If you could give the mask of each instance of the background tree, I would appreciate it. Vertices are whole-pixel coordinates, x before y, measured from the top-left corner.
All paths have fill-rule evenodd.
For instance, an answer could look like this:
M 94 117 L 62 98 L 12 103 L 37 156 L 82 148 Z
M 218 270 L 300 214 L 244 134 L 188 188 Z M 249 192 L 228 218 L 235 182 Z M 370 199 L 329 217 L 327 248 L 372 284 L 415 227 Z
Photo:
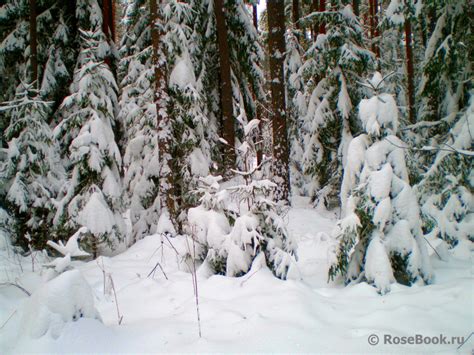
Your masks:
M 272 94 L 270 121 L 271 119 L 273 134 L 273 168 L 274 180 L 277 184 L 276 195 L 277 200 L 289 201 L 289 158 L 287 132 L 286 113 L 285 87 L 284 80 L 284 61 L 286 49 L 285 42 L 285 9 L 283 0 L 276 0 L 267 3 L 268 19 L 268 26 L 269 30 L 268 37 L 269 55 L 271 96 Z
M 216 21 L 216 29 L 219 58 L 220 95 L 221 110 L 222 114 L 222 137 L 225 141 L 223 153 L 223 170 L 227 175 L 235 165 L 235 136 L 232 99 L 232 89 L 229 46 L 228 41 L 226 20 L 224 14 L 224 0 L 215 0 L 214 5 L 214 9 Z
M 0 164 L 0 195 L 4 201 L 1 207 L 9 211 L 13 220 L 5 218 L 4 223 L 12 223 L 16 228 L 9 233 L 15 242 L 27 250 L 29 242 L 24 236 L 30 237 L 32 248 L 43 249 L 50 238 L 50 228 L 55 211 L 53 200 L 56 196 L 64 179 L 64 171 L 60 162 L 58 145 L 53 138 L 53 134 L 47 122 L 51 103 L 43 101 L 33 84 L 22 84 L 18 89 L 15 99 L 4 104 L 0 110 L 8 115 L 10 123 L 5 132 L 5 137 L 8 143 L 7 155 Z M 2 225 L 7 230 L 8 225 Z
M 55 134 L 60 140 L 64 156 L 67 160 L 68 182 L 58 201 L 58 210 L 54 221 L 59 233 L 70 234 L 81 226 L 88 227 L 90 247 L 94 254 L 110 251 L 124 236 L 124 225 L 121 215 L 123 211 L 121 196 L 122 191 L 120 174 L 122 159 L 116 140 L 114 130 L 120 125 L 116 118 L 117 96 L 118 88 L 113 74 L 109 66 L 104 60 L 111 55 L 112 48 L 102 30 L 102 11 L 97 1 L 78 1 L 77 6 L 77 14 L 82 37 L 81 46 L 73 82 L 70 87 L 71 93 L 63 102 L 61 108 L 62 120 L 55 129 Z

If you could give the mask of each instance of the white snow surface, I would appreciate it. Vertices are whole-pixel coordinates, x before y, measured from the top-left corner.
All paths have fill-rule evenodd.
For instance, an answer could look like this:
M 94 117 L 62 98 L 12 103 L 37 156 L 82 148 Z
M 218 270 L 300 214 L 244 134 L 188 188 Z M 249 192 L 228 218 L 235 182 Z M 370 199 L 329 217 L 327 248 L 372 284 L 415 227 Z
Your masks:
M 114 215 L 108 206 L 103 196 L 100 191 L 96 191 L 92 193 L 92 194 L 84 208 L 79 215 L 78 221 L 81 225 L 86 226 L 91 233 L 96 234 L 101 234 L 111 232 L 115 223 L 115 217 Z
M 374 96 L 369 99 L 363 99 L 359 104 L 359 116 L 365 131 L 369 134 L 379 136 L 381 132 L 381 128 L 388 130 L 393 134 L 396 134 L 398 127 L 398 111 L 396 102 L 393 96 L 389 94 L 383 93 L 379 95 Z
M 196 86 L 196 78 L 193 70 L 193 66 L 190 59 L 188 54 L 186 53 L 180 58 L 179 58 L 177 62 L 170 75 L 169 82 L 171 86 L 176 86 L 183 90 L 188 86 Z
M 464 243 L 446 254 L 447 261 L 440 261 L 435 254 L 431 255 L 436 280 L 432 285 L 408 287 L 391 283 L 391 291 L 383 296 L 366 283 L 343 287 L 340 281 L 327 283 L 327 271 L 334 254 L 335 241 L 329 236 L 339 214 L 307 208 L 307 200 L 297 199 L 286 218 L 289 233 L 298 241 L 298 277 L 283 281 L 278 279 L 261 263 L 255 263 L 248 274 L 240 278 L 208 275 L 205 264 L 198 271 L 199 305 L 203 338 L 199 338 L 192 277 L 167 240 L 157 235 L 148 236 L 123 253 L 114 257 L 101 257 L 96 261 L 86 262 L 72 261 L 77 271 L 69 271 L 47 283 L 42 280 L 37 265 L 32 273 L 30 258 L 13 257 L 2 249 L 0 274 L 1 282 L 14 280 L 34 294 L 29 298 L 16 287 L 0 286 L 0 353 L 79 353 L 246 352 L 313 353 L 318 352 L 361 353 L 470 353 L 474 344 L 472 338 L 457 351 L 458 345 L 383 345 L 383 335 L 408 336 L 419 334 L 426 336 L 468 336 L 473 330 L 473 262 L 472 244 Z M 47 308 L 51 324 L 30 336 L 24 331 L 37 323 L 38 303 Z M 102 269 L 110 276 L 115 287 L 118 304 L 123 321 L 119 326 L 115 299 L 104 281 Z M 79 304 L 87 304 L 88 316 L 71 322 L 66 316 L 73 317 Z M 370 346 L 367 339 L 372 333 L 380 337 L 380 344 Z M 93 318 L 94 304 L 103 322 Z M 178 247 L 182 240 L 178 237 L 169 240 Z M 147 278 L 158 261 L 164 272 L 159 268 Z M 377 277 L 377 269 L 379 260 L 370 271 Z

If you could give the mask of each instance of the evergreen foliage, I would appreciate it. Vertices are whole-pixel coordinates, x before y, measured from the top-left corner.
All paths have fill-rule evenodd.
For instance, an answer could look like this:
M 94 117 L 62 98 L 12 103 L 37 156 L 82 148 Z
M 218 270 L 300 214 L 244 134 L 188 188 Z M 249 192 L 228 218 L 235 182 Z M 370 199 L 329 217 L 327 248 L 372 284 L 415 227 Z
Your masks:
M 115 140 L 115 130 L 120 126 L 116 118 L 117 96 L 118 89 L 114 76 L 105 60 L 111 53 L 111 48 L 102 30 L 102 15 L 96 1 L 78 2 L 77 12 L 82 32 L 81 47 L 70 95 L 65 98 L 61 106 L 62 120 L 55 129 L 55 134 L 60 140 L 67 166 L 69 177 L 66 187 L 59 196 L 58 207 L 54 222 L 60 230 L 74 231 L 82 226 L 88 227 L 90 233 L 91 247 L 96 254 L 101 244 L 106 244 L 112 248 L 124 237 L 124 225 L 120 213 L 122 212 L 120 171 L 122 162 L 121 154 Z M 97 216 L 102 217 L 99 222 Z
M 349 145 L 348 162 L 345 169 L 341 192 L 343 215 L 334 232 L 338 245 L 335 260 L 328 273 L 332 279 L 339 273 L 343 275 L 346 283 L 366 281 L 372 284 L 383 294 L 390 290 L 390 283 L 395 281 L 409 285 L 420 280 L 430 283 L 432 276 L 431 268 L 425 243 L 422 232 L 418 202 L 409 182 L 404 150 L 405 145 L 396 135 L 399 124 L 395 99 L 389 94 L 377 92 L 372 98 L 360 100 L 359 115 L 365 133 L 354 138 Z M 374 88 L 380 88 L 383 84 L 381 75 L 377 72 L 371 81 Z
M 28 84 L 21 84 L 14 100 L 5 103 L 0 109 L 8 115 L 10 124 L 5 131 L 5 138 L 8 143 L 5 160 L 3 158 L 0 167 L 0 195 L 4 202 L 1 207 L 7 210 L 2 219 L 3 228 L 10 231 L 14 241 L 26 250 L 28 243 L 24 236 L 31 238 L 33 248 L 42 249 L 49 238 L 50 226 L 55 210 L 53 201 L 61 186 L 64 176 L 64 172 L 60 163 L 57 144 L 47 123 L 51 103 L 42 100 L 38 91 Z

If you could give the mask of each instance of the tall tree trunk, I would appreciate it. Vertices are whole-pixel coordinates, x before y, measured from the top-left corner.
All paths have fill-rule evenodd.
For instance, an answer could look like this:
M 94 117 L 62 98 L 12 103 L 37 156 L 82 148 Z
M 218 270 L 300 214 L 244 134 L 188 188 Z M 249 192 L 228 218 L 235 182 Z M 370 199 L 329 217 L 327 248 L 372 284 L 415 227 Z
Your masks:
M 268 41 L 270 57 L 269 59 L 271 80 L 270 79 L 272 100 L 271 120 L 273 127 L 273 168 L 275 180 L 277 184 L 276 199 L 289 201 L 289 158 L 287 132 L 286 117 L 286 111 L 284 77 L 284 63 L 286 47 L 285 44 L 285 11 L 284 0 L 274 0 L 267 3 L 268 19 Z
M 415 104 L 414 81 L 414 65 L 413 61 L 412 40 L 412 33 L 410 20 L 406 18 L 404 24 L 406 47 L 406 55 L 407 77 L 408 99 L 408 106 L 409 122 L 414 125 L 415 122 Z
M 292 0 L 292 19 L 294 26 L 295 29 L 299 32 L 301 28 L 299 20 L 300 18 L 300 13 L 299 0 Z M 297 36 L 299 39 L 299 35 L 300 35 L 298 32 Z
M 172 222 L 175 215 L 175 206 L 173 198 L 173 189 L 174 183 L 171 168 L 172 164 L 171 147 L 171 141 L 172 137 L 171 130 L 171 123 L 167 111 L 168 100 L 167 85 L 167 74 L 163 52 L 160 43 L 162 34 L 161 28 L 157 26 L 159 22 L 157 0 L 150 0 L 150 8 L 151 32 L 153 52 L 152 60 L 155 72 L 155 93 L 157 121 L 158 151 L 159 149 L 159 192 L 158 190 L 160 204 L 161 214 L 166 213 Z
M 253 101 L 255 102 L 256 106 L 256 117 L 259 121 L 259 134 L 257 135 L 259 142 L 256 146 L 256 151 L 257 165 L 261 164 L 263 160 L 263 138 L 262 134 L 263 130 L 263 124 L 262 120 L 263 116 L 261 105 L 264 103 L 257 101 L 257 97 L 254 90 L 252 90 Z M 253 21 L 257 34 L 259 33 L 258 26 L 258 15 L 257 6 L 252 4 L 253 14 Z
M 319 31 L 319 25 L 320 20 L 315 20 L 313 21 L 314 25 L 311 29 L 312 35 L 313 40 L 315 41 Z M 319 0 L 312 0 L 311 9 L 312 7 L 312 12 L 318 12 L 319 10 Z
M 37 51 L 37 17 L 36 0 L 29 0 L 30 8 L 30 44 L 30 55 L 31 77 L 31 82 L 34 82 L 38 80 L 38 74 Z M 34 86 L 39 87 L 38 82 Z
M 325 34 L 326 32 L 326 28 L 324 20 L 321 20 L 321 21 L 319 25 L 319 34 Z M 324 0 L 320 0 L 319 3 L 319 12 L 325 12 L 326 10 L 326 1 Z
M 373 0 L 369 0 L 369 33 L 371 41 L 373 41 L 374 33 L 374 9 Z
M 114 41 L 114 24 L 113 7 L 112 0 L 102 0 L 102 30 L 107 39 L 107 42 Z M 112 59 L 110 54 L 104 58 L 105 63 L 111 67 L 112 67 Z
M 108 39 L 114 41 L 114 26 L 115 28 L 114 22 L 113 7 L 112 0 L 103 0 L 102 6 L 103 20 L 102 25 L 102 29 L 104 33 Z
M 222 118 L 222 138 L 228 143 L 224 145 L 223 169 L 226 174 L 230 173 L 230 169 L 235 168 L 235 136 L 233 112 L 231 76 L 230 59 L 229 49 L 227 35 L 227 27 L 224 12 L 224 0 L 215 0 L 214 4 L 214 8 L 216 20 L 217 38 L 219 54 L 220 74 L 220 98 Z
M 257 5 L 253 4 L 252 7 L 253 18 L 253 22 L 254 26 L 258 33 L 258 12 Z
M 372 42 L 372 47 L 371 45 L 372 53 L 373 51 L 378 59 L 380 56 L 379 46 L 375 43 L 376 39 L 378 36 L 378 0 L 369 0 L 369 12 L 370 35 Z
M 353 10 L 354 14 L 358 17 L 360 14 L 360 7 L 359 9 L 360 0 L 353 0 L 352 4 L 353 8 Z

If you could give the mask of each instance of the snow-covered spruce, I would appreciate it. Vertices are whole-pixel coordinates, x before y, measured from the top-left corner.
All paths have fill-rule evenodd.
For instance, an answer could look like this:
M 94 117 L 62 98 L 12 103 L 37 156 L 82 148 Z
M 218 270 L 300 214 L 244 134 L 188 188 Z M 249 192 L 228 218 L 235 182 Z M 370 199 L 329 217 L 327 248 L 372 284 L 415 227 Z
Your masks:
M 149 24 L 149 9 L 136 2 L 131 2 L 126 6 L 125 17 L 127 25 L 126 32 L 121 42 L 119 70 L 121 93 L 119 104 L 118 118 L 125 126 L 125 133 L 123 145 L 125 146 L 124 163 L 125 170 L 123 195 L 125 204 L 130 211 L 130 217 L 132 225 L 132 234 L 131 239 L 135 241 L 148 234 L 155 232 L 158 215 L 157 195 L 158 191 L 157 185 L 159 170 L 156 112 L 156 106 L 154 102 L 154 72 L 151 61 L 152 51 Z
M 429 233 L 441 238 L 453 247 L 460 242 L 472 244 L 474 240 L 474 194 L 474 161 L 472 148 L 474 144 L 473 136 L 474 118 L 474 92 L 471 92 L 469 105 L 456 118 L 454 123 L 445 140 L 442 150 L 439 150 L 433 163 L 428 171 L 424 174 L 423 179 L 417 187 L 418 193 L 421 197 L 422 205 L 422 215 L 425 221 L 425 226 Z
M 306 195 L 305 186 L 310 178 L 303 173 L 303 149 L 301 136 L 303 132 L 302 127 L 303 123 L 301 118 L 306 116 L 306 104 L 304 94 L 304 88 L 302 74 L 302 57 L 303 49 L 298 40 L 297 31 L 286 31 L 286 38 L 287 54 L 285 60 L 285 77 L 287 82 L 288 98 L 287 108 L 288 132 L 290 147 L 290 177 L 292 195 Z
M 362 80 L 373 63 L 373 54 L 364 46 L 362 25 L 354 14 L 350 5 L 343 6 L 342 2 L 337 2 L 336 11 L 328 11 L 315 15 L 326 23 L 327 32 L 319 34 L 314 42 L 308 49 L 305 55 L 306 59 L 299 70 L 299 75 L 304 79 L 304 100 L 298 100 L 301 123 L 303 153 L 301 159 L 305 181 L 303 188 L 304 193 L 312 198 L 317 206 L 334 207 L 337 203 L 337 196 L 340 186 L 340 177 L 346 162 L 348 145 L 357 124 L 355 111 L 353 108 L 362 96 L 361 86 L 356 83 Z
M 0 219 L 7 224 L 0 227 L 8 231 L 14 242 L 26 248 L 28 241 L 22 237 L 28 234 L 33 247 L 42 249 L 50 236 L 49 230 L 55 210 L 52 200 L 56 197 L 64 178 L 64 171 L 60 163 L 58 152 L 58 146 L 53 138 L 53 134 L 47 123 L 50 103 L 42 100 L 38 91 L 28 84 L 22 84 L 18 89 L 15 100 L 7 102 L 0 110 L 6 113 L 10 119 L 10 123 L 5 132 L 5 136 L 8 142 L 8 147 L 5 151 L 6 157 L 0 164 L 0 195 L 3 201 L 0 206 L 9 211 L 10 218 Z M 12 230 L 12 223 L 17 227 Z
M 202 187 L 196 191 L 201 195 L 200 201 L 201 205 L 188 211 L 188 232 L 198 244 L 199 252 L 195 255 L 206 260 L 216 273 L 226 274 L 228 276 L 239 276 L 249 272 L 252 262 L 263 252 L 268 266 L 276 276 L 282 279 L 286 279 L 296 251 L 296 245 L 287 232 L 285 224 L 281 216 L 283 212 L 281 206 L 274 202 L 271 197 L 276 188 L 276 184 L 260 177 L 261 173 L 252 163 L 256 154 L 255 145 L 252 138 L 258 129 L 258 120 L 253 120 L 242 127 L 245 134 L 245 140 L 237 150 L 241 162 L 246 167 L 246 171 L 233 170 L 235 178 L 222 187 L 218 184 L 223 178 L 211 176 L 201 179 Z
M 61 108 L 62 120 L 55 129 L 55 135 L 60 139 L 62 146 L 68 149 L 64 154 L 68 164 L 69 178 L 67 185 L 57 203 L 58 209 L 55 218 L 55 225 L 59 227 L 63 239 L 70 236 L 72 232 L 82 226 L 87 227 L 90 234 L 88 239 L 89 249 L 95 254 L 109 251 L 123 238 L 124 228 L 122 217 L 120 171 L 122 160 L 115 138 L 114 129 L 118 124 L 115 114 L 117 103 L 117 87 L 114 76 L 104 59 L 111 54 L 111 49 L 101 28 L 102 19 L 100 9 L 95 0 L 79 6 L 77 12 L 84 26 L 90 25 L 92 30 L 82 30 L 81 49 L 73 82 L 70 89 L 72 93 L 63 102 Z
M 268 180 L 256 180 L 249 183 L 237 185 L 226 188 L 220 188 L 219 183 L 221 177 L 208 176 L 202 180 L 203 185 L 198 191 L 202 194 L 200 206 L 188 210 L 188 232 L 195 240 L 197 248 L 196 257 L 209 263 L 214 272 L 231 276 L 239 276 L 247 273 L 256 257 L 262 252 L 265 256 L 267 265 L 278 278 L 286 279 L 294 258 L 296 247 L 294 242 L 288 234 L 284 221 L 280 216 L 281 212 L 276 204 L 267 197 L 275 188 L 275 184 Z
M 383 294 L 390 290 L 390 284 L 395 281 L 409 285 L 419 281 L 430 283 L 432 277 L 432 273 L 425 242 L 422 234 L 420 214 L 417 199 L 409 183 L 405 159 L 404 143 L 396 135 L 398 127 L 398 110 L 394 99 L 391 95 L 383 93 L 361 101 L 359 105 L 359 117 L 366 133 L 354 138 L 350 143 L 341 192 L 341 198 L 343 218 L 338 222 L 334 234 L 339 243 L 335 260 L 329 271 L 329 276 L 333 278 L 340 273 L 345 279 L 346 283 L 366 281 L 372 284 Z M 383 80 L 377 72 L 371 82 Z

